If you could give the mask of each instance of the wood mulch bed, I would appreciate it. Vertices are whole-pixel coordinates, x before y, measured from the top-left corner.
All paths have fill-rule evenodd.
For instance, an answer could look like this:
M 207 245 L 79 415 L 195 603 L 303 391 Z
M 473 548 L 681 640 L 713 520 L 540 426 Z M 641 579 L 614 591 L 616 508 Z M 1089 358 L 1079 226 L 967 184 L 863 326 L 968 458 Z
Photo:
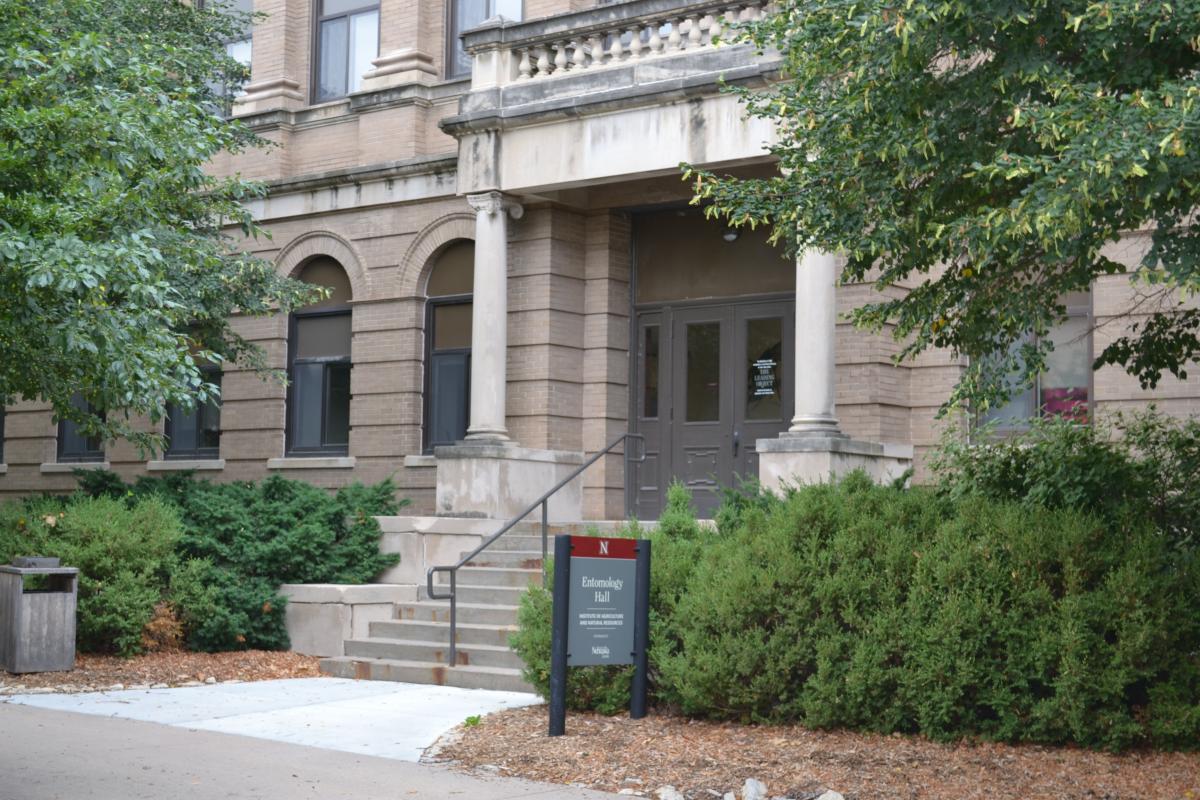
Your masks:
M 642 720 L 569 713 L 566 736 L 551 739 L 546 735 L 547 715 L 545 705 L 495 713 L 472 725 L 462 725 L 440 745 L 436 758 L 466 769 L 651 797 L 668 784 L 690 799 L 717 800 L 726 792 L 737 792 L 749 777 L 766 783 L 770 795 L 808 800 L 831 788 L 850 800 L 961 800 L 970 797 L 991 800 L 1127 800 L 1200 800 L 1200 753 L 1133 752 L 1119 755 L 1072 748 L 982 743 L 937 744 L 920 738 L 809 730 L 798 726 L 769 727 L 695 721 L 679 717 L 654 714 Z
M 112 690 L 118 688 L 157 688 L 234 681 L 250 681 L 319 676 L 317 658 L 284 651 L 249 651 L 202 653 L 176 651 L 149 653 L 128 659 L 106 655 L 80 654 L 76 656 L 74 669 L 67 672 L 32 673 L 15 675 L 0 670 L 0 695 L 27 692 L 70 692 Z

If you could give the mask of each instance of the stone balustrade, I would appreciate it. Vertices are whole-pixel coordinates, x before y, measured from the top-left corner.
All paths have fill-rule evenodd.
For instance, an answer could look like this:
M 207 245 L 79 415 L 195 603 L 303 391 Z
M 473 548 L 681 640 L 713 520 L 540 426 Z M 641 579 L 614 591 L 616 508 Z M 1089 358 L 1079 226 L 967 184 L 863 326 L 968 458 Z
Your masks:
M 685 54 L 719 47 L 723 33 L 738 23 L 755 20 L 769 12 L 769 0 L 744 0 L 682 4 L 677 0 L 636 0 L 522 23 L 493 19 L 463 37 L 469 52 L 474 54 L 480 75 L 494 75 L 497 83 L 540 80 L 633 63 L 646 59 Z M 503 65 L 499 74 L 488 68 Z

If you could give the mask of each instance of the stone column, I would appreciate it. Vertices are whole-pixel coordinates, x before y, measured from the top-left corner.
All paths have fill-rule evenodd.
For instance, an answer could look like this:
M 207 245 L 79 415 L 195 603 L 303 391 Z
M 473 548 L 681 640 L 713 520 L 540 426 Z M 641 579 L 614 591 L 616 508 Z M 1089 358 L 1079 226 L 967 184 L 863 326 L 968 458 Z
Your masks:
M 476 211 L 476 227 L 473 295 L 470 418 L 466 439 L 473 442 L 486 443 L 509 442 L 506 426 L 507 287 L 507 221 L 509 217 L 519 219 L 524 211 L 521 206 L 497 190 L 467 196 L 467 201 Z
M 795 412 L 788 434 L 792 436 L 843 437 L 835 416 L 836 368 L 835 352 L 836 308 L 835 286 L 838 274 L 837 258 L 834 254 L 817 250 L 807 250 L 796 261 L 795 346 Z
M 795 413 L 790 429 L 774 439 L 760 439 L 755 443 L 759 456 L 759 480 L 765 488 L 775 491 L 802 484 L 829 481 L 852 470 L 862 470 L 878 482 L 897 480 L 912 463 L 913 449 L 911 445 L 860 441 L 851 439 L 841 432 L 835 415 L 836 367 L 835 353 L 837 257 L 831 253 L 810 249 L 797 258 L 797 278 L 795 334 Z

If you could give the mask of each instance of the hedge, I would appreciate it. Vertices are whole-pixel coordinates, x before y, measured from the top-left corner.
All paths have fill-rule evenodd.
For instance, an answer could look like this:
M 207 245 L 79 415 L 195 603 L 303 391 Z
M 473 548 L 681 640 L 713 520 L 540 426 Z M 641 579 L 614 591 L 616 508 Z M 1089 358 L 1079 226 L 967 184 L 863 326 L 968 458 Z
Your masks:
M 194 480 L 187 473 L 124 484 L 113 472 L 79 471 L 81 491 L 69 497 L 29 499 L 0 504 L 0 561 L 27 554 L 53 555 L 80 569 L 79 648 L 85 651 L 112 651 L 128 656 L 144 650 L 143 633 L 163 603 L 179 624 L 188 647 L 196 650 L 285 649 L 289 646 L 284 619 L 285 599 L 277 593 L 282 583 L 364 583 L 399 561 L 397 555 L 379 553 L 380 529 L 373 516 L 395 514 L 407 501 L 397 502 L 391 480 L 368 486 L 353 484 L 332 494 L 314 486 L 276 476 L 260 482 L 213 483 Z
M 1118 749 L 1140 744 L 1192 748 L 1200 739 L 1200 566 L 1193 552 L 1159 530 L 1152 520 L 1122 513 L 1108 518 L 1076 510 L 929 488 L 881 487 L 859 473 L 834 484 L 802 487 L 781 498 L 759 494 L 723 508 L 716 530 L 696 524 L 686 489 L 674 486 L 654 540 L 651 671 L 653 697 L 658 704 L 700 717 L 919 734 L 942 741 L 971 737 L 1012 742 L 1067 743 Z M 544 695 L 548 689 L 549 600 L 544 590 L 532 589 L 523 602 L 514 646 L 527 663 L 526 678 Z M 628 668 L 572 669 L 571 706 L 616 712 L 628 702 Z

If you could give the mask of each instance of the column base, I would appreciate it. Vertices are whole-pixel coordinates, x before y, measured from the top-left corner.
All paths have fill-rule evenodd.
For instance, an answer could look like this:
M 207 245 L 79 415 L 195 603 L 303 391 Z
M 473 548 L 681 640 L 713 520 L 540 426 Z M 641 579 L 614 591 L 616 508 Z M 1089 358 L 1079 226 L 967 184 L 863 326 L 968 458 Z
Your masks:
M 784 433 L 777 438 L 757 440 L 756 448 L 759 458 L 759 480 L 764 487 L 773 491 L 779 491 L 788 486 L 827 482 L 857 469 L 862 470 L 878 483 L 890 482 L 900 477 L 913 464 L 913 449 L 911 445 L 879 443 L 855 440 L 843 437 Z
M 512 444 L 464 442 L 454 445 L 434 448 L 437 461 L 436 510 L 439 515 L 507 520 L 524 511 L 528 506 L 583 463 L 583 453 L 525 448 Z M 549 519 L 558 522 L 574 522 L 582 519 L 582 477 L 559 490 L 550 500 L 548 509 Z

